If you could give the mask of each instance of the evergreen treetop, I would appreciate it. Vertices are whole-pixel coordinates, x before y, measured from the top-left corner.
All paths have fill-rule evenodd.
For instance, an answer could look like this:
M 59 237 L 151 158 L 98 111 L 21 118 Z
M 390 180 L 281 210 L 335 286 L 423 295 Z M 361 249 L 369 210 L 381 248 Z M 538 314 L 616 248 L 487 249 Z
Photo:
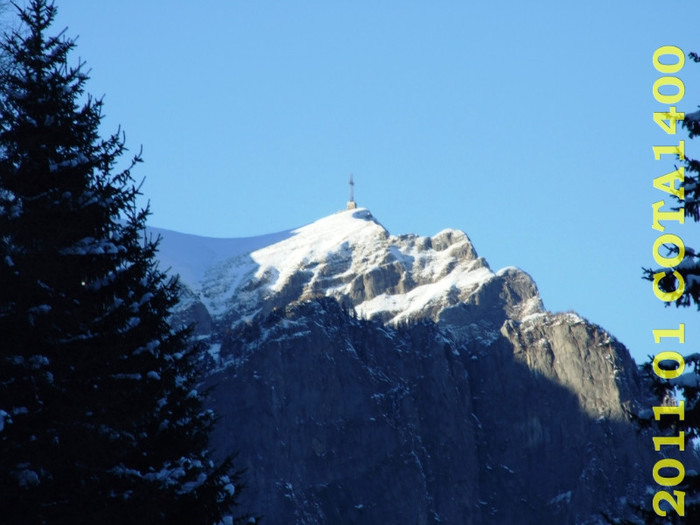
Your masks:
M 178 282 L 158 269 L 155 259 L 158 241 L 145 236 L 146 210 L 136 209 L 137 190 L 130 171 L 142 159 L 137 154 L 123 169 L 116 168 L 126 151 L 123 135 L 118 132 L 103 139 L 99 135 L 102 101 L 84 94 L 87 77 L 81 64 L 69 66 L 67 57 L 76 44 L 61 33 L 51 37 L 48 32 L 57 10 L 49 0 L 31 0 L 25 9 L 17 8 L 23 27 L 4 37 L 1 46 L 7 61 L 0 73 L 0 426 L 0 488 L 3 523 L 217 523 L 235 503 L 237 474 L 231 472 L 230 459 L 216 466 L 207 451 L 208 435 L 214 420 L 213 412 L 203 409 L 203 395 L 196 391 L 199 348 L 190 342 L 188 328 L 172 328 L 168 322 L 169 311 L 178 301 Z

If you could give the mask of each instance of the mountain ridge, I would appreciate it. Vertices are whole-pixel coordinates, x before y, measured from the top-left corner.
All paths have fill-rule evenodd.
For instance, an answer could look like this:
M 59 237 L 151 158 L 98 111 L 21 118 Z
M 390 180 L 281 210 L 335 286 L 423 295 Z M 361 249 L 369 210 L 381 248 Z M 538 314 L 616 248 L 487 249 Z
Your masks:
M 466 233 L 452 229 L 445 229 L 429 238 L 410 234 L 392 236 L 365 207 L 338 212 L 296 229 L 263 236 L 238 239 L 216 239 L 186 235 L 188 249 L 183 252 L 183 234 L 152 229 L 163 236 L 160 251 L 161 261 L 178 272 L 190 298 L 197 296 L 214 318 L 235 309 L 240 321 L 248 320 L 257 313 L 319 295 L 334 297 L 342 303 L 355 309 L 361 317 L 378 318 L 390 323 L 414 320 L 428 315 L 437 321 L 443 311 L 457 304 L 477 301 L 479 288 L 494 279 L 520 281 L 521 292 L 528 288 L 530 303 L 520 305 L 519 317 L 544 311 L 537 289 L 529 275 L 514 267 L 508 267 L 493 273 L 485 260 L 478 256 Z M 204 248 L 209 255 L 191 263 L 195 253 L 193 246 Z
M 221 454 L 240 450 L 242 463 L 249 469 L 247 506 L 253 511 L 263 509 L 270 523 L 424 523 L 589 525 L 602 523 L 601 511 L 620 516 L 626 501 L 641 501 L 646 487 L 638 472 L 651 472 L 653 456 L 648 435 L 639 433 L 629 420 L 646 402 L 642 379 L 627 349 L 606 331 L 575 314 L 547 312 L 530 275 L 512 266 L 493 272 L 463 231 L 446 229 L 433 236 L 391 235 L 366 208 L 342 211 L 297 229 L 243 240 L 179 239 L 164 232 L 162 262 L 183 275 L 183 301 L 172 317 L 178 323 L 196 323 L 196 336 L 209 350 L 203 363 L 206 386 L 212 389 L 211 405 L 221 418 L 211 440 Z

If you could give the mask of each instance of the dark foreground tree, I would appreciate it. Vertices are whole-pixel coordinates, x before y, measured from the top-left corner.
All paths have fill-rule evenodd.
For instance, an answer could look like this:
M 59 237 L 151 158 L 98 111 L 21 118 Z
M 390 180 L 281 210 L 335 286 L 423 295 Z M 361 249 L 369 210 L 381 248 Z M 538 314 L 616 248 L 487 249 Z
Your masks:
M 700 354 L 696 353 L 685 357 L 685 367 L 686 373 L 675 379 L 660 379 L 652 369 L 652 361 L 642 365 L 642 373 L 646 378 L 659 407 L 663 405 L 676 407 L 683 404 L 683 420 L 676 415 L 662 415 L 657 422 L 651 412 L 639 418 L 637 422 L 642 428 L 653 428 L 655 437 L 665 436 L 670 440 L 661 448 L 671 450 L 671 453 L 659 454 L 658 459 L 669 458 L 680 458 L 685 470 L 682 481 L 671 487 L 655 485 L 656 493 L 643 505 L 633 505 L 634 519 L 614 519 L 606 516 L 607 523 L 618 525 L 649 525 L 690 524 L 700 523 L 700 476 L 697 471 L 698 457 L 696 446 L 697 440 L 700 435 Z M 660 470 L 661 475 L 671 478 L 679 474 L 674 467 Z M 658 506 L 663 515 L 659 515 L 654 508 L 653 498 L 659 498 Z M 675 369 L 675 362 L 665 368 L 663 360 L 659 368 Z M 680 451 L 679 443 L 683 443 L 684 450 Z
M 157 242 L 144 236 L 147 211 L 136 209 L 137 190 L 130 173 L 139 156 L 117 168 L 126 146 L 120 133 L 101 139 L 98 133 L 102 103 L 83 94 L 87 78 L 81 65 L 68 66 L 68 54 L 75 44 L 61 35 L 47 36 L 56 8 L 46 0 L 32 0 L 27 8 L 18 10 L 23 27 L 4 38 L 2 46 L 7 61 L 0 78 L 0 522 L 9 524 L 58 523 L 216 523 L 235 504 L 237 475 L 232 473 L 229 459 L 218 466 L 209 459 L 207 445 L 214 414 L 204 409 L 202 395 L 197 392 L 195 365 L 200 350 L 189 342 L 188 329 L 173 329 L 166 320 L 177 299 L 177 283 L 158 270 L 155 260 Z
M 676 408 L 672 414 L 662 415 L 656 420 L 651 409 L 637 417 L 637 422 L 641 428 L 652 428 L 656 437 L 666 436 L 668 440 L 660 447 L 658 459 L 669 458 L 678 458 L 684 467 L 683 479 L 676 485 L 667 487 L 656 484 L 654 496 L 649 496 L 648 501 L 641 505 L 633 505 L 634 519 L 615 519 L 605 516 L 608 523 L 619 525 L 649 525 L 692 524 L 700 523 L 700 476 L 697 471 L 698 459 L 696 444 L 700 434 L 700 354 L 695 353 L 685 357 L 685 373 L 674 379 L 661 379 L 653 370 L 652 360 L 642 366 L 642 374 L 650 388 L 658 406 L 682 407 L 683 419 L 676 415 L 682 411 Z M 660 475 L 672 478 L 678 474 L 674 467 L 660 470 Z M 675 369 L 677 363 L 660 361 L 659 368 L 670 370 Z M 654 498 L 658 498 L 658 506 L 663 515 L 659 515 L 654 508 Z M 680 509 L 677 513 L 674 508 Z M 678 445 L 682 443 L 683 449 Z

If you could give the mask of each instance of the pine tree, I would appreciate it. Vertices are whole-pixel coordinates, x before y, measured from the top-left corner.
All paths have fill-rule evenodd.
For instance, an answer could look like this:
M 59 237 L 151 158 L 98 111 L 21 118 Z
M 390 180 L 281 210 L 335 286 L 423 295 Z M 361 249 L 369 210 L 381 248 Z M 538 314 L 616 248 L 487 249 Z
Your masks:
M 157 240 L 144 236 L 147 211 L 136 209 L 138 191 L 130 172 L 141 159 L 137 154 L 130 162 L 121 160 L 127 149 L 120 131 L 104 139 L 99 136 L 102 101 L 86 95 L 84 65 L 69 66 L 68 56 L 75 44 L 62 34 L 47 35 L 57 10 L 49 0 L 31 0 L 25 9 L 17 8 L 22 28 L 5 36 L 1 46 L 8 61 L 0 74 L 0 500 L 1 523 L 217 523 L 235 503 L 238 473 L 232 473 L 229 459 L 216 466 L 209 458 L 206 443 L 215 416 L 203 407 L 203 394 L 197 392 L 196 362 L 202 350 L 190 343 L 188 328 L 171 328 L 167 318 L 178 297 L 178 283 L 159 270 L 156 263 Z
M 659 508 L 667 514 L 663 516 L 658 515 L 653 508 L 653 499 L 651 495 L 644 505 L 634 504 L 632 508 L 635 518 L 631 520 L 604 516 L 608 523 L 616 525 L 638 525 L 642 523 L 650 525 L 687 524 L 700 523 L 700 502 L 697 497 L 700 492 L 700 476 L 697 471 L 698 458 L 695 444 L 700 436 L 700 354 L 696 353 L 685 357 L 686 373 L 674 379 L 660 379 L 653 370 L 652 359 L 641 367 L 642 375 L 645 379 L 658 406 L 668 405 L 673 406 L 684 405 L 684 416 L 682 420 L 676 416 L 662 416 L 657 422 L 650 410 L 635 418 L 638 425 L 642 428 L 654 428 L 653 436 L 683 437 L 684 449 L 679 455 L 675 444 L 664 448 L 672 448 L 675 454 L 658 455 L 658 459 L 665 457 L 681 457 L 685 470 L 683 480 L 677 485 L 670 487 L 656 485 L 655 495 L 663 492 L 667 493 L 666 497 L 678 503 L 682 513 L 680 516 L 667 502 L 659 502 Z M 659 368 L 672 370 L 676 366 L 660 361 Z

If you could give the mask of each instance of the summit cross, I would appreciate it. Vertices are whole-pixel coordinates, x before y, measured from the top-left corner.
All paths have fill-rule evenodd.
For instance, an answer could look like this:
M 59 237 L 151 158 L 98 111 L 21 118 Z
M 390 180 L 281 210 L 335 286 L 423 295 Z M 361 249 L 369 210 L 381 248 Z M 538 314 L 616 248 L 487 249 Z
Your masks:
M 349 181 L 350 191 L 350 197 L 348 202 L 347 203 L 347 209 L 354 209 L 356 208 L 356 204 L 354 200 L 354 183 L 353 176 L 351 173 Z

